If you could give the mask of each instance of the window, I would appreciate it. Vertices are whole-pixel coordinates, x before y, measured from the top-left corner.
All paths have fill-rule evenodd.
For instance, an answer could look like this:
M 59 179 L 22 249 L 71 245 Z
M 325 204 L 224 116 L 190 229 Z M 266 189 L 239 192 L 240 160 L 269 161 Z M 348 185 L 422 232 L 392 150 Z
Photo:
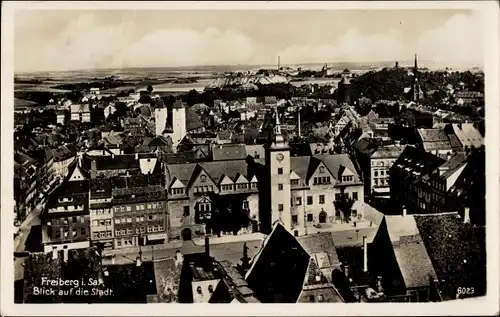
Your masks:
M 307 205 L 312 205 L 313 203 L 313 196 L 307 196 Z
M 197 293 L 201 295 L 202 294 L 202 290 L 201 286 L 198 286 L 197 289 Z
M 283 190 L 283 184 L 278 184 L 278 190 L 281 191 Z
M 112 225 L 111 224 L 111 219 L 106 219 L 105 221 L 105 225 L 108 226 Z
M 252 182 L 251 185 L 252 190 L 253 189 L 257 189 L 258 184 L 256 183 L 258 182 Z
M 206 182 L 207 176 L 205 175 L 201 175 L 200 178 L 201 183 L 202 182 Z
M 152 205 L 151 204 L 147 204 L 147 209 L 152 209 Z
M 326 177 L 326 181 L 329 185 L 331 182 L 331 177 L 329 176 Z
M 294 186 L 298 186 L 299 184 L 299 180 L 295 179 L 296 180 L 291 180 L 291 185 Z
M 105 221 L 103 220 L 99 220 L 99 226 L 104 226 L 105 225 Z
M 130 212 L 131 210 L 131 206 L 127 206 L 126 209 L 126 210 Z
M 136 222 L 140 222 L 140 217 L 136 217 Z
M 312 222 L 313 220 L 313 214 L 309 213 L 308 215 L 307 213 L 307 220 L 308 222 Z
M 353 180 L 353 176 L 343 176 L 342 179 L 343 182 L 352 182 Z
M 296 197 L 296 205 L 298 206 L 302 205 L 302 197 Z
M 213 189 L 213 185 L 209 185 L 209 191 L 211 192 L 215 191 Z
M 248 209 L 249 207 L 249 203 L 246 199 L 244 202 L 243 200 L 243 207 L 242 205 L 243 209 Z
M 121 241 L 119 240 L 118 239 L 116 243 L 117 247 L 120 247 L 121 245 Z
M 92 223 L 93 226 L 98 226 L 98 221 L 96 220 L 95 219 Z
M 278 174 L 283 174 L 283 168 L 278 168 Z
M 76 229 L 73 229 L 72 232 L 72 237 L 76 237 L 77 236 L 77 232 Z
M 116 218 L 115 220 L 115 224 L 120 224 L 121 220 L 120 218 Z
M 203 185 L 203 190 L 204 192 L 208 192 L 208 187 L 206 184 L 204 187 Z
M 379 182 L 378 183 L 378 179 L 374 179 L 374 182 L 375 186 L 378 186 Z
M 121 234 L 121 230 L 115 230 L 115 235 L 118 236 Z
M 340 201 L 342 199 L 342 195 L 340 193 L 336 193 L 338 194 L 335 194 L 335 199 L 336 201 Z
M 209 293 L 213 293 L 214 289 L 213 291 L 213 286 L 211 285 L 209 285 L 208 288 Z
M 183 216 L 185 216 L 185 217 L 190 215 L 190 206 L 184 206 L 183 209 Z
M 317 185 L 318 183 L 318 178 L 316 177 L 314 177 L 313 181 L 313 185 Z
M 130 217 L 127 218 L 127 223 L 132 223 L 132 218 Z
M 374 172 L 374 176 L 377 177 L 378 176 L 378 172 L 376 169 Z
M 320 166 L 319 169 L 319 173 L 324 173 L 325 171 L 325 170 L 324 166 Z
M 296 215 L 292 215 L 292 224 L 298 224 L 298 216 Z
M 94 232 L 93 234 L 93 238 L 97 239 L 98 237 L 99 239 L 99 232 Z
M 198 188 L 196 185 L 194 188 L 194 193 L 198 193 Z
M 353 200 L 358 200 L 358 192 L 353 192 L 352 195 Z
M 127 229 L 127 234 L 132 234 L 132 229 Z
M 309 297 L 309 301 L 311 302 L 315 302 L 315 296 L 314 295 L 310 295 Z
M 80 223 L 82 223 L 82 225 L 85 221 L 85 217 L 81 216 L 80 219 Z
M 284 209 L 284 205 L 282 204 L 278 204 L 278 209 L 279 211 L 283 211 Z
M 325 196 L 323 195 L 319 195 L 319 204 L 324 204 L 325 202 Z
M 60 239 L 61 238 L 61 234 L 60 230 L 56 230 L 58 231 L 55 231 L 55 235 L 56 239 Z
M 382 176 L 384 176 L 384 172 L 386 171 L 382 170 L 380 172 L 381 177 Z

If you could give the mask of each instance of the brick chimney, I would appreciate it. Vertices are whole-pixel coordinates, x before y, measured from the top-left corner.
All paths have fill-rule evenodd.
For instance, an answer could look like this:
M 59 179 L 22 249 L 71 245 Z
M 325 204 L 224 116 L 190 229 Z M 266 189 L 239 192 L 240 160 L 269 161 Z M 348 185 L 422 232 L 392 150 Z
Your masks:
M 469 207 L 465 207 L 464 210 L 464 223 L 470 223 L 470 209 Z
M 209 236 L 207 235 L 205 235 L 205 253 L 207 257 L 210 257 L 210 251 Z
M 97 173 L 96 160 L 91 160 L 91 179 L 95 179 L 97 177 Z
M 367 272 L 368 270 L 368 253 L 367 246 L 368 248 L 367 240 L 367 236 L 363 236 L 363 272 Z
M 66 264 L 68 261 L 68 249 L 66 248 L 64 249 L 63 250 L 63 259 Z

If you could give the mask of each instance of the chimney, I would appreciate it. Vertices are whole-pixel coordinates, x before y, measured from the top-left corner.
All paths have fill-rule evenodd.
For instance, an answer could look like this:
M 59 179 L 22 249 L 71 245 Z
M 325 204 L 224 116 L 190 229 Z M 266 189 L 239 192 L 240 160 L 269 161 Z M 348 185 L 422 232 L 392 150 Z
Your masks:
M 402 213 L 402 214 L 404 218 L 407 214 L 407 210 L 405 206 L 403 206 Z
M 205 253 L 207 257 L 210 257 L 210 253 L 209 236 L 207 235 L 205 235 Z
M 437 169 L 439 170 L 439 175 L 442 176 L 447 170 L 448 172 L 449 167 L 447 166 L 441 166 Z
M 382 278 L 381 276 L 377 276 L 377 291 L 378 293 L 382 293 L 383 291 L 382 282 Z
M 69 262 L 68 261 L 68 249 L 66 248 L 64 249 L 63 250 L 63 258 L 65 263 Z
M 181 266 L 182 268 L 183 262 L 184 260 L 183 255 L 178 249 L 176 252 L 175 259 L 175 263 L 176 267 Z
M 464 223 L 470 223 L 470 209 L 469 207 L 465 207 L 464 210 Z
M 368 248 L 367 240 L 367 236 L 363 236 L 363 272 L 367 272 L 368 270 L 368 253 L 367 246 Z
M 96 160 L 92 160 L 91 163 L 91 179 L 95 179 L 97 175 Z

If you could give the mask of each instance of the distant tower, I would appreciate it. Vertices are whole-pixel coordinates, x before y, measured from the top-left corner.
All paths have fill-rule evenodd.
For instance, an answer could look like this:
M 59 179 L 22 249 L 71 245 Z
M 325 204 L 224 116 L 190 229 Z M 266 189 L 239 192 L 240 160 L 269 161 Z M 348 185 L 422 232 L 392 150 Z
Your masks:
M 155 133 L 157 136 L 162 135 L 164 130 L 165 130 L 167 121 L 168 113 L 168 109 L 165 107 L 161 108 L 155 108 Z
M 420 85 L 419 78 L 418 65 L 417 58 L 417 54 L 415 54 L 415 59 L 414 63 L 413 76 L 411 91 L 411 95 L 412 101 L 417 102 L 422 96 L 423 98 L 423 93 Z
M 344 75 L 338 85 L 337 96 L 337 100 L 338 104 L 343 104 L 345 103 L 350 104 L 351 100 L 350 99 L 351 90 L 349 78 L 348 80 Z
M 183 103 L 177 99 L 174 103 L 172 110 L 172 133 L 169 134 L 172 140 L 172 146 L 174 151 L 185 136 L 187 132 L 186 131 L 186 110 Z
M 399 63 L 397 60 L 395 63 L 395 68 L 398 69 L 399 67 Z
M 263 210 L 262 210 L 264 218 L 261 218 L 263 228 L 265 231 L 270 230 L 276 221 L 280 221 L 287 230 L 291 230 L 291 199 L 290 176 L 290 148 L 282 135 L 278 112 L 276 110 L 276 121 L 274 129 L 268 141 L 265 145 L 267 175 L 269 175 L 269 182 L 266 187 L 268 191 Z
M 278 66 L 277 64 L 278 67 L 277 69 L 279 72 L 280 68 L 280 56 L 278 56 Z

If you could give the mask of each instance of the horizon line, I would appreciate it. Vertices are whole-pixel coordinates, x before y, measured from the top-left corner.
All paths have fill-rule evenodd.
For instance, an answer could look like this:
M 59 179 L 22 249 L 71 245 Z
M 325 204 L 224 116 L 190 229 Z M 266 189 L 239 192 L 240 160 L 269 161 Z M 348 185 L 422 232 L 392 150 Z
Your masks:
M 133 66 L 115 67 L 111 68 L 101 67 L 81 69 L 53 70 L 20 71 L 14 71 L 14 75 L 23 74 L 28 74 L 33 75 L 41 73 L 54 73 L 77 72 L 84 72 L 112 70 L 124 70 L 143 69 L 166 68 L 177 69 L 192 68 L 215 67 L 272 67 L 272 66 L 276 67 L 278 65 L 260 63 L 262 64 L 218 64 L 196 65 L 166 66 Z M 374 66 L 369 64 L 402 63 L 409 63 L 413 64 L 414 60 L 412 58 L 407 60 L 390 60 L 382 61 L 360 62 L 336 61 L 338 62 L 314 62 L 292 63 L 280 63 L 280 67 L 303 65 L 316 65 L 355 64 L 362 66 Z M 418 59 L 419 63 L 424 62 L 451 64 L 455 64 L 450 62 L 431 60 L 433 59 Z M 463 62 L 469 65 L 462 67 L 471 68 L 484 68 L 484 64 L 482 67 L 476 62 Z M 419 68 L 425 68 L 421 63 Z M 442 66 L 446 68 L 450 66 Z

